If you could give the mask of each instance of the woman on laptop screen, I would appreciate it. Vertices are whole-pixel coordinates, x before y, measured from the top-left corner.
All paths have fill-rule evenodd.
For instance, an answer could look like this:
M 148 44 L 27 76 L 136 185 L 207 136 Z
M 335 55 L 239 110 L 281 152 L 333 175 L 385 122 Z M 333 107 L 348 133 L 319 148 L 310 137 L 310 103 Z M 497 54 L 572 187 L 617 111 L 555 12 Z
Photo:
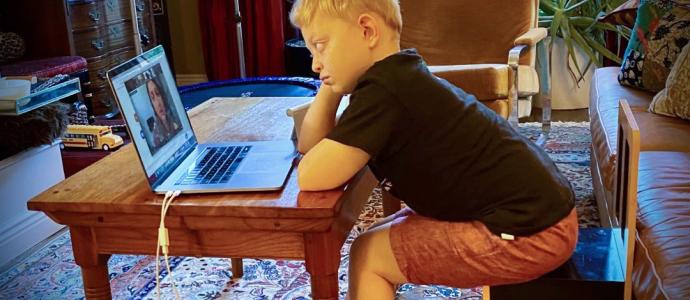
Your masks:
M 178 133 L 182 130 L 182 124 L 177 112 L 172 102 L 171 96 L 166 88 L 167 82 L 160 65 L 155 66 L 127 80 L 125 85 L 131 98 L 136 118 L 141 125 L 140 132 L 140 136 L 145 139 L 151 155 L 155 153 Z
M 157 76 L 152 79 L 147 79 L 146 84 L 147 91 L 154 113 L 154 115 L 147 119 L 147 123 L 152 133 L 152 146 L 157 149 L 171 139 L 175 134 L 181 130 L 180 120 L 175 113 L 170 104 L 169 97 L 164 97 L 163 92 L 157 79 L 161 76 Z

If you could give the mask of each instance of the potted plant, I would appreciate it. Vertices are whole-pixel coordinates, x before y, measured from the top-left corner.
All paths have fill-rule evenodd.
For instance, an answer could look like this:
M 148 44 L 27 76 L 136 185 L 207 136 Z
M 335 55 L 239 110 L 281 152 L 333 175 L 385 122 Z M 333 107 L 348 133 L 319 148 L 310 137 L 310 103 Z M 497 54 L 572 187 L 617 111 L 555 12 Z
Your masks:
M 605 47 L 604 31 L 611 31 L 625 38 L 629 38 L 630 34 L 629 28 L 599 22 L 599 18 L 615 8 L 626 0 L 584 0 L 580 1 L 562 0 L 540 0 L 539 25 L 548 29 L 551 38 L 548 42 L 548 52 L 551 56 L 552 68 L 552 93 L 554 109 L 569 109 L 586 108 L 588 104 L 589 80 L 594 66 L 601 67 L 605 57 L 619 63 L 621 59 Z

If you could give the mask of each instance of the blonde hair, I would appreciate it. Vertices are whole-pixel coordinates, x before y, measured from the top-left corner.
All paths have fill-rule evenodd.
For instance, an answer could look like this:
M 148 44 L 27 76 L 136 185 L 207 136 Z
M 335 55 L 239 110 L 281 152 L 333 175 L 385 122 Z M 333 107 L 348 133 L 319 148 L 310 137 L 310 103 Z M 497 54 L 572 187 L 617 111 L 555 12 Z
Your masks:
M 301 28 L 310 24 L 318 12 L 331 16 L 343 18 L 347 20 L 355 20 L 361 13 L 370 12 L 376 13 L 384 19 L 386 24 L 400 34 L 402 30 L 402 19 L 398 0 L 296 0 L 290 13 L 290 20 L 294 26 Z

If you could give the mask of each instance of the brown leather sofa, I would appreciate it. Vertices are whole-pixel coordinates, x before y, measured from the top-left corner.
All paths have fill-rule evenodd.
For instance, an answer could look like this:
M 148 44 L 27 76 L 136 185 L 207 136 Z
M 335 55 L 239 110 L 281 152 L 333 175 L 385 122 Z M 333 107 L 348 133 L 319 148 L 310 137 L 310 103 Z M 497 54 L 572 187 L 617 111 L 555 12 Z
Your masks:
M 690 121 L 662 116 L 647 111 L 654 94 L 620 85 L 617 80 L 618 67 L 596 69 L 592 83 L 589 108 L 592 138 L 591 169 L 595 194 L 603 226 L 618 226 L 614 216 L 613 200 L 617 146 L 618 104 L 620 99 L 626 99 L 631 107 L 636 121 L 640 128 L 640 151 L 637 199 L 638 203 L 637 222 L 637 233 L 633 266 L 633 291 L 636 299 L 690 299 Z

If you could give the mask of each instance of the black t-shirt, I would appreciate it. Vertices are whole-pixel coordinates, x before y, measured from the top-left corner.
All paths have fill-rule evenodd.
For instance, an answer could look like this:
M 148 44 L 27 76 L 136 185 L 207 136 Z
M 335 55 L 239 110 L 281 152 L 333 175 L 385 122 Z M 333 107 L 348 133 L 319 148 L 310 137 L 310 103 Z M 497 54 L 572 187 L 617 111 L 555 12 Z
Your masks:
M 556 223 L 569 214 L 573 207 L 574 194 L 569 183 L 542 149 L 518 133 L 501 117 L 456 86 L 431 74 L 422 58 L 413 50 L 405 50 L 375 63 L 360 79 L 339 122 L 326 138 L 364 150 L 372 157 L 368 164 L 379 180 L 392 183 L 391 192 L 421 215 L 447 221 L 479 220 L 495 234 L 504 233 L 521 236 L 534 234 Z

